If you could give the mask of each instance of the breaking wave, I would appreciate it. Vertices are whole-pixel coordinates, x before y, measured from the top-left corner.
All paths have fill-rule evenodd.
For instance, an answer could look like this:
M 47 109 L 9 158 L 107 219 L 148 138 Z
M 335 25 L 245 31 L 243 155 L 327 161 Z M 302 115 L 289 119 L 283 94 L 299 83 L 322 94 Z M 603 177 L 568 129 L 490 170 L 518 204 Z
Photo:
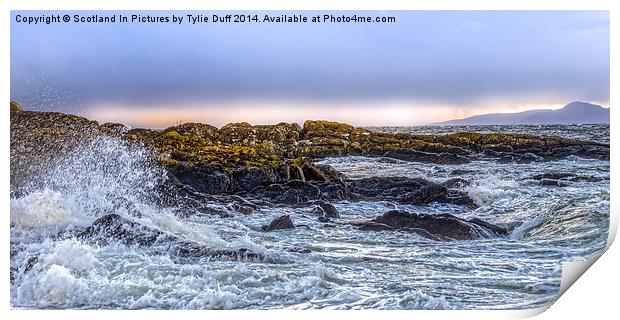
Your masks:
M 237 308 L 434 309 L 524 308 L 545 305 L 554 299 L 559 289 L 560 262 L 572 258 L 588 257 L 604 248 L 609 214 L 609 162 L 572 160 L 529 166 L 480 162 L 456 166 L 382 161 L 360 157 L 329 159 L 324 160 L 352 178 L 373 175 L 421 177 L 436 181 L 444 181 L 455 176 L 455 169 L 461 169 L 458 176 L 472 183 L 465 190 L 479 208 L 473 210 L 440 204 L 418 206 L 369 201 L 333 203 L 344 220 L 367 219 L 389 210 L 400 209 L 425 213 L 450 213 L 467 218 L 477 217 L 513 229 L 509 237 L 495 237 L 477 241 L 438 242 L 411 234 L 393 232 L 363 232 L 347 226 L 330 227 L 318 222 L 308 208 L 262 207 L 254 213 L 226 218 L 197 215 L 177 216 L 178 209 L 161 206 L 161 186 L 167 179 L 165 171 L 152 161 L 145 147 L 114 138 L 98 138 L 84 143 L 67 156 L 54 160 L 44 177 L 31 177 L 24 191 L 10 199 L 11 243 L 11 306 L 21 308 L 84 308 L 233 309 Z M 180 258 L 158 247 L 152 248 L 116 243 L 101 245 L 78 239 L 72 232 L 111 212 L 145 225 L 214 248 L 248 248 L 273 257 L 269 262 L 216 261 L 205 258 Z M 600 175 L 604 180 L 573 185 L 567 188 L 542 187 L 524 178 L 523 173 L 534 174 L 543 171 L 573 171 L 577 169 L 583 174 Z M 282 214 L 288 214 L 310 227 L 271 233 L 259 232 L 259 226 Z M 312 248 L 311 254 L 282 250 L 287 246 Z

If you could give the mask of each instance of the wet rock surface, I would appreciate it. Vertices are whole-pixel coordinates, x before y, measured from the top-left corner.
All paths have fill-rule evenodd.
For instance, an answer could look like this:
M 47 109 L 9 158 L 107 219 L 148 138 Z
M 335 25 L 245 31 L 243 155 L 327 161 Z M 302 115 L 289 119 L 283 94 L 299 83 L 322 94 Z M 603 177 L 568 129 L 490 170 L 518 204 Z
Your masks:
M 289 215 L 284 215 L 275 219 L 268 225 L 263 226 L 261 229 L 266 232 L 269 232 L 277 230 L 288 229 L 293 229 L 296 227 L 295 226 Z
M 341 216 L 330 201 L 385 201 L 409 205 L 427 205 L 431 203 L 448 203 L 474 208 L 475 204 L 463 190 L 470 182 L 459 178 L 438 182 L 417 178 L 395 177 L 369 177 L 351 180 L 330 166 L 313 163 L 318 158 L 351 155 L 378 157 L 386 161 L 409 161 L 456 165 L 482 159 L 514 163 L 529 163 L 560 159 L 570 156 L 609 160 L 609 145 L 579 140 L 521 134 L 485 134 L 464 132 L 441 135 L 418 135 L 398 133 L 382 133 L 341 123 L 325 121 L 306 121 L 303 126 L 285 123 L 256 126 L 245 123 L 232 123 L 219 129 L 208 124 L 188 123 L 161 130 L 131 129 L 121 124 L 100 124 L 82 117 L 54 112 L 36 112 L 24 111 L 11 101 L 11 192 L 18 192 L 21 184 L 46 169 L 43 164 L 50 163 L 78 145 L 96 137 L 112 137 L 146 147 L 154 161 L 164 168 L 167 174 L 166 184 L 162 189 L 161 204 L 179 208 L 181 216 L 191 210 L 198 213 L 227 217 L 237 214 L 252 214 L 261 205 L 311 206 L 313 213 L 324 223 Z M 151 245 L 156 242 L 183 243 L 188 249 L 174 249 L 185 255 L 239 255 L 232 252 L 218 253 L 132 222 L 117 216 L 106 216 L 85 231 L 85 235 L 97 231 L 128 244 Z M 452 216 L 431 217 L 399 214 L 401 224 L 395 224 L 393 212 L 380 219 L 368 222 L 365 228 L 419 229 L 435 237 L 457 239 L 475 239 L 475 230 L 486 230 L 490 227 L 479 221 L 464 221 Z M 597 178 L 579 176 L 568 173 L 558 173 L 531 177 L 543 186 L 565 186 L 571 183 Z M 282 216 L 263 228 L 268 231 L 295 227 L 289 216 Z M 491 227 L 492 234 L 504 234 Z M 460 169 L 454 169 L 454 175 L 458 177 Z M 455 229 L 449 232 L 441 229 Z
M 465 220 L 449 214 L 418 214 L 397 210 L 391 210 L 376 218 L 367 221 L 352 223 L 361 230 L 370 231 L 400 231 L 413 232 L 430 239 L 437 240 L 469 240 L 497 236 L 505 236 L 509 233 L 505 228 L 488 223 L 479 219 Z
M 314 206 L 313 212 L 320 217 L 329 219 L 330 218 L 339 218 L 340 216 L 335 206 L 325 201 L 316 201 L 315 203 L 314 201 L 315 208 Z
M 172 183 L 190 186 L 197 191 L 209 194 L 236 194 L 295 180 L 334 183 L 345 180 L 345 176 L 328 166 L 314 164 L 311 159 L 350 155 L 360 155 L 439 164 L 462 164 L 478 159 L 490 159 L 502 162 L 527 163 L 560 159 L 570 156 L 609 160 L 609 145 L 599 143 L 554 137 L 543 137 L 521 134 L 485 134 L 465 132 L 434 136 L 397 133 L 380 133 L 342 123 L 323 121 L 306 121 L 303 126 L 285 123 L 255 126 L 245 123 L 228 124 L 220 129 L 207 124 L 187 123 L 159 131 L 146 129 L 130 129 L 120 124 L 102 124 L 77 116 L 53 112 L 17 111 L 16 103 L 11 104 L 11 140 L 11 170 L 11 184 L 16 187 L 26 176 L 35 174 L 38 167 L 33 162 L 48 162 L 84 141 L 96 136 L 113 136 L 145 145 L 152 150 L 153 157 L 166 168 Z M 424 203 L 433 198 L 441 198 L 438 186 L 429 186 L 417 195 L 410 195 L 411 203 Z M 307 187 L 310 199 L 315 188 Z
M 182 257 L 210 257 L 219 259 L 223 258 L 236 260 L 243 259 L 262 259 L 263 257 L 259 254 L 246 249 L 225 250 L 219 249 L 215 250 L 199 243 L 183 239 L 179 237 L 139 223 L 120 216 L 116 214 L 110 214 L 102 217 L 93 222 L 89 227 L 77 234 L 77 238 L 102 244 L 106 244 L 112 241 L 116 241 L 128 245 L 153 246 L 162 246 L 167 247 L 169 252 L 174 255 Z
M 591 176 L 581 176 L 573 173 L 565 172 L 557 172 L 553 173 L 548 173 L 538 174 L 531 177 L 531 179 L 540 181 L 545 180 L 557 180 L 575 182 L 594 182 L 601 181 L 602 178 Z

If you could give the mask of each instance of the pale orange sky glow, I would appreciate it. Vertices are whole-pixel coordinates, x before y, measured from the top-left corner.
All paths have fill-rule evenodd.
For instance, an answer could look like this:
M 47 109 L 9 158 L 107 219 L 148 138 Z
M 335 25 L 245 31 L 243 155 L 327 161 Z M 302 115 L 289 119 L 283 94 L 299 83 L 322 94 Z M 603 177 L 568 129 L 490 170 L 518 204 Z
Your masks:
M 350 123 L 357 126 L 398 126 L 421 125 L 448 120 L 457 119 L 479 114 L 499 112 L 517 112 L 536 109 L 557 109 L 568 103 L 544 104 L 512 104 L 504 103 L 491 107 L 486 105 L 476 106 L 465 106 L 427 105 L 405 101 L 387 101 L 367 103 L 338 103 L 330 104 L 324 103 L 248 102 L 197 104 L 189 104 L 169 106 L 103 105 L 92 106 L 85 115 L 101 122 L 114 122 L 123 123 L 134 127 L 163 128 L 181 123 L 194 122 L 208 123 L 219 127 L 232 122 L 248 122 L 252 124 L 273 124 L 281 122 L 296 122 L 302 124 L 307 119 L 318 119 Z

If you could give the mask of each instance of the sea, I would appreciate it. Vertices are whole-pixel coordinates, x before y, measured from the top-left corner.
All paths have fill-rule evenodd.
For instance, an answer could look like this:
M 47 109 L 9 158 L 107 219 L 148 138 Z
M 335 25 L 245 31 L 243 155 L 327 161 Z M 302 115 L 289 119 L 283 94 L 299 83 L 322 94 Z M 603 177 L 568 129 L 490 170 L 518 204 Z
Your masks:
M 521 309 L 547 306 L 558 297 L 563 262 L 592 258 L 602 253 L 607 243 L 610 214 L 609 199 L 610 162 L 572 156 L 563 160 L 526 164 L 500 163 L 484 160 L 458 165 L 431 164 L 355 156 L 323 159 L 319 163 L 331 165 L 351 179 L 375 176 L 419 177 L 438 182 L 459 176 L 471 183 L 464 189 L 477 205 L 476 209 L 451 204 L 407 205 L 383 201 L 333 202 L 344 222 L 375 218 L 391 208 L 431 214 L 448 213 L 464 218 L 478 218 L 511 228 L 509 236 L 465 241 L 434 241 L 413 233 L 389 231 L 361 231 L 344 223 L 330 229 L 316 219 L 311 207 L 263 206 L 249 214 L 235 213 L 229 218 L 190 212 L 179 215 L 178 208 L 156 206 L 158 185 L 167 180 L 165 171 L 150 161 L 147 150 L 113 138 L 100 138 L 85 144 L 57 163 L 42 177 L 33 177 L 26 192 L 11 193 L 10 206 L 11 267 L 16 271 L 10 286 L 10 305 L 16 309 L 415 309 Z M 268 259 L 236 261 L 176 256 L 163 248 L 115 243 L 99 245 L 63 235 L 87 226 L 100 216 L 114 212 L 145 225 L 215 248 L 247 248 L 262 254 Z M 609 125 L 537 125 L 533 126 L 481 126 L 373 127 L 375 131 L 423 134 L 445 134 L 460 131 L 518 133 L 549 135 L 609 143 Z M 537 174 L 566 172 L 601 180 L 574 182 L 564 187 L 542 186 L 531 177 Z M 270 232 L 261 232 L 261 226 L 284 214 L 289 214 L 295 223 L 308 227 Z M 291 247 L 310 249 L 309 254 L 285 249 Z

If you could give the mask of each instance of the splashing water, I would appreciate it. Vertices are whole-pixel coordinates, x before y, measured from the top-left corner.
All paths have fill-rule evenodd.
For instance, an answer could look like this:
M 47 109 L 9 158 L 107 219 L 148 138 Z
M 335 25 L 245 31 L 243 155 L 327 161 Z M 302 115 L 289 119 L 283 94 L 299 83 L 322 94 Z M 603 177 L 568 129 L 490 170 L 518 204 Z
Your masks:
M 46 176 L 32 178 L 25 193 L 11 199 L 11 306 L 19 308 L 144 308 L 228 309 L 232 308 L 429 309 L 502 309 L 535 307 L 549 304 L 558 293 L 562 261 L 586 258 L 600 252 L 606 243 L 609 218 L 609 162 L 574 158 L 558 161 L 528 164 L 502 164 L 486 161 L 477 161 L 463 165 L 437 165 L 354 157 L 325 159 L 323 163 L 332 165 L 351 178 L 375 175 L 421 177 L 439 182 L 457 176 L 472 182 L 466 190 L 479 207 L 474 210 L 452 205 L 436 204 L 425 206 L 402 205 L 386 202 L 342 202 L 334 203 L 344 221 L 373 218 L 392 208 L 430 214 L 449 213 L 468 219 L 474 217 L 513 228 L 510 237 L 465 241 L 437 242 L 410 233 L 392 232 L 362 232 L 345 224 L 331 229 L 317 221 L 310 208 L 262 207 L 250 215 L 238 215 L 228 218 L 189 214 L 183 220 L 173 214 L 174 209 L 158 206 L 158 186 L 166 181 L 165 171 L 151 162 L 146 148 L 113 138 L 100 138 L 86 143 L 67 156 L 52 163 Z M 269 261 L 220 261 L 203 258 L 182 259 L 159 249 L 113 243 L 103 246 L 57 235 L 89 224 L 98 217 L 109 213 L 118 213 L 141 223 L 214 248 L 246 247 L 270 257 Z M 563 188 L 541 186 L 529 177 L 544 172 L 569 172 L 603 179 L 599 181 L 574 182 Z M 310 227 L 268 233 L 260 232 L 260 226 L 283 214 L 290 214 L 295 222 Z M 310 248 L 311 254 L 283 250 L 284 246 Z M 560 132 L 568 128 L 543 128 Z

